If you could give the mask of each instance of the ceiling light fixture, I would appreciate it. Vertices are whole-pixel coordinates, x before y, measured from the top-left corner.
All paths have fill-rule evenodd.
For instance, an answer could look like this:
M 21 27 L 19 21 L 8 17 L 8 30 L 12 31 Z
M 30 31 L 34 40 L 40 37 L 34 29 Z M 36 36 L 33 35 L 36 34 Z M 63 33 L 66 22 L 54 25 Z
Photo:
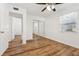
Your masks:
M 51 10 L 51 8 L 48 4 L 47 8 L 50 12 Z
M 56 7 L 53 5 L 50 7 L 53 9 Z

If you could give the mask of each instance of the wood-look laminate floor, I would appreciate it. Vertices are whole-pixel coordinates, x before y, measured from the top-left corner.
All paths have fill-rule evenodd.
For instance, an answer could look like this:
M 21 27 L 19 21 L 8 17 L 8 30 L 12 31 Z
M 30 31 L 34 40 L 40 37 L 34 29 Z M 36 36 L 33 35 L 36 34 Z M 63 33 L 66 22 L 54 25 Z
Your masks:
M 78 56 L 79 54 L 79 49 L 73 47 L 60 43 L 53 40 L 48 39 L 43 37 L 37 36 L 40 38 L 36 40 L 35 38 L 35 40 L 27 41 L 27 43 L 26 44 L 22 44 L 20 39 L 18 38 L 17 38 L 10 42 L 9 48 L 4 52 L 3 56 Z

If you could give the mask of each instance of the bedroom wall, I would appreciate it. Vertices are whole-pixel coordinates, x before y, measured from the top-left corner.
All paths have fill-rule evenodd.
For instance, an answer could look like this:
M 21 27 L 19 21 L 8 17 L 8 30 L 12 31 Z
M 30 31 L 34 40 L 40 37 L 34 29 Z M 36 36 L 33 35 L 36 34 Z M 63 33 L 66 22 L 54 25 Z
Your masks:
M 62 12 L 58 13 L 56 13 L 46 18 L 45 23 L 45 34 L 46 36 L 44 37 L 47 37 L 53 40 L 59 41 L 60 42 L 74 47 L 79 48 L 79 16 L 78 18 L 79 14 L 79 11 L 77 10 L 73 11 L 71 10 L 67 10 L 67 13 L 65 10 L 62 14 Z M 60 29 L 60 21 L 59 17 L 69 13 L 71 13 L 72 12 L 76 12 L 77 13 L 77 17 L 75 21 L 76 21 L 77 25 L 76 24 L 77 28 L 76 32 L 61 32 Z

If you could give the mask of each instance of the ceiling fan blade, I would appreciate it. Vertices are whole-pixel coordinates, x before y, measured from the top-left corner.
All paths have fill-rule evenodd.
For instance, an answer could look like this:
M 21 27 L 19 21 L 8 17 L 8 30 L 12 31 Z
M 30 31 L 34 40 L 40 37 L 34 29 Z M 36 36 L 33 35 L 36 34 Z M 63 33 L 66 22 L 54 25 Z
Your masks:
M 55 8 L 51 10 L 53 10 L 55 13 L 56 9 Z
M 41 5 L 46 5 L 46 3 L 35 3 Z
M 45 8 L 41 10 L 41 12 L 45 11 L 47 8 L 46 6 Z
M 64 4 L 62 3 L 55 3 L 55 5 Z

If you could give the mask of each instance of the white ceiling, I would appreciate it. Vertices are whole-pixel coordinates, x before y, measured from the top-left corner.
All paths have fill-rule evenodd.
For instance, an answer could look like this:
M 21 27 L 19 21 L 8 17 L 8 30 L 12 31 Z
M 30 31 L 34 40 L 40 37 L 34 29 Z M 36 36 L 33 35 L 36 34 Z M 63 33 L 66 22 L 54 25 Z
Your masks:
M 43 12 L 40 11 L 46 6 L 44 5 L 38 5 L 34 3 L 10 3 L 10 5 L 17 6 L 22 8 L 26 8 L 27 9 L 29 14 L 41 16 L 46 16 L 44 17 L 50 16 L 54 14 L 61 14 L 65 12 L 71 11 L 72 9 L 72 11 L 77 10 L 79 10 L 79 3 L 65 3 L 58 5 L 54 6 L 56 7 L 56 12 L 51 11 L 51 12 L 47 10 L 46 10 Z

